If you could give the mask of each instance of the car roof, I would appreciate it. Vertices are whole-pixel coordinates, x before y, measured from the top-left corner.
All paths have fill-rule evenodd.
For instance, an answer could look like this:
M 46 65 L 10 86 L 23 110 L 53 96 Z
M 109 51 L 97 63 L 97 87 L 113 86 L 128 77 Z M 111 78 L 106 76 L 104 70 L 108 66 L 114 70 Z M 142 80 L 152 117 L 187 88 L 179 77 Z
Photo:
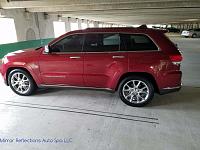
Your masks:
M 105 28 L 88 28 L 81 30 L 71 31 L 71 33 L 85 33 L 100 32 L 142 32 L 140 33 L 144 32 L 148 32 L 163 31 L 164 33 L 164 30 L 155 29 L 147 28 L 142 28 L 126 27 L 109 27 Z M 69 31 L 68 33 L 70 33 Z
M 68 35 L 75 34 L 93 33 L 103 33 L 101 32 L 105 33 L 114 32 L 118 33 L 116 32 L 127 33 L 148 33 L 159 32 L 166 33 L 167 31 L 168 30 L 158 29 L 148 28 L 145 26 L 141 26 L 137 28 L 131 27 L 108 27 L 104 28 L 106 27 L 100 28 L 88 28 L 80 30 L 76 30 L 68 32 L 65 34 L 57 38 L 51 42 L 50 41 L 50 45 L 55 42 L 56 42 L 61 39 Z

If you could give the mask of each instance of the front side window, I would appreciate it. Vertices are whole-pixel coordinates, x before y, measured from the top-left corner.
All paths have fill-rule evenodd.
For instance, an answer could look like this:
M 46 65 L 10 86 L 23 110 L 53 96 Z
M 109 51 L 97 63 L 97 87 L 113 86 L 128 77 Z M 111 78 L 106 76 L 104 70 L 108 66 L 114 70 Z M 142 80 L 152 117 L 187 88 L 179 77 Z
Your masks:
M 119 34 L 108 33 L 98 34 L 100 33 L 95 34 L 93 33 L 91 34 L 87 34 L 85 37 L 84 50 L 87 52 L 107 52 L 118 51 L 119 49 L 119 42 L 120 44 Z
M 121 51 L 143 51 L 154 50 L 158 50 L 157 46 L 154 43 L 148 36 L 141 34 L 121 34 Z
M 50 47 L 51 52 L 80 52 L 82 51 L 83 41 L 83 35 L 70 35 L 72 36 L 67 36 L 67 37 L 57 42 Z

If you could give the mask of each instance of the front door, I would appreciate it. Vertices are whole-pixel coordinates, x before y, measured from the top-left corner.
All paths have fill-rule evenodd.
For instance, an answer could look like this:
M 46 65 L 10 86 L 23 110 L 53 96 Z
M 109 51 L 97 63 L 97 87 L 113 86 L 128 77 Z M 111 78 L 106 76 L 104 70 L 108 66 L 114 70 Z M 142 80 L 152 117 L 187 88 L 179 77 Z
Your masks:
M 39 61 L 41 77 L 43 81 L 43 84 L 52 85 L 58 85 L 79 86 L 83 86 L 83 56 L 82 49 L 83 39 L 83 35 L 77 35 L 79 34 L 75 35 L 71 35 L 64 38 L 50 46 L 50 52 L 51 53 L 47 54 L 44 53 L 40 55 L 40 61 Z

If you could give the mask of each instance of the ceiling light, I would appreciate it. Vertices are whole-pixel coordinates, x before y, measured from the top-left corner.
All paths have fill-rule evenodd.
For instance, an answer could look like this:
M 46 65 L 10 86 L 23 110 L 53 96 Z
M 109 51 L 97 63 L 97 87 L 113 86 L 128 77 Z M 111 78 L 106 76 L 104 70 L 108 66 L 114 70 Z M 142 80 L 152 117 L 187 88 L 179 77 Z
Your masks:
M 200 19 L 187 19 L 182 21 L 192 21 L 190 22 L 194 21 L 198 21 Z

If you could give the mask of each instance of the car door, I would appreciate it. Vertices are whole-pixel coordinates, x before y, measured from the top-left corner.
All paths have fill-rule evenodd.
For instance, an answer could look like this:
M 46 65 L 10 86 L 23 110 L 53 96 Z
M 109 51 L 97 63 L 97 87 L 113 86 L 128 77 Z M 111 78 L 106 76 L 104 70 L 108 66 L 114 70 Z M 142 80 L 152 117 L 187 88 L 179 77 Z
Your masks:
M 83 39 L 83 35 L 79 34 L 74 34 L 76 35 L 70 35 L 49 46 L 50 52 L 49 54 L 42 53 L 40 57 L 40 61 L 39 61 L 41 77 L 44 84 L 51 85 L 60 84 L 72 86 L 83 86 L 83 56 L 82 49 Z
M 84 79 L 85 85 L 89 87 L 104 88 L 114 89 L 116 85 L 118 80 L 123 73 L 127 71 L 128 64 L 127 55 L 125 52 L 120 52 L 119 49 L 120 45 L 120 41 L 119 34 L 117 33 L 90 33 L 85 35 L 85 39 L 83 51 L 85 52 L 84 57 Z
M 197 36 L 200 37 L 200 29 L 196 29 L 197 33 Z

